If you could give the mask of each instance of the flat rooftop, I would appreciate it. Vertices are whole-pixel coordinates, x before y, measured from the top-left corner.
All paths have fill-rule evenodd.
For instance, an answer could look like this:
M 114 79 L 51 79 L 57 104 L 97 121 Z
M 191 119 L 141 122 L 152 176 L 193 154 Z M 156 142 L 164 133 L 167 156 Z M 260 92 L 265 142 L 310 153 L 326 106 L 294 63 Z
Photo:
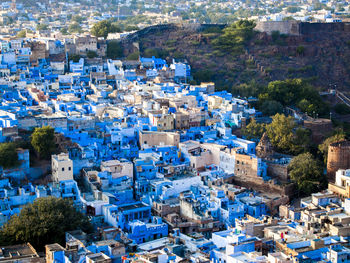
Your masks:
M 119 206 L 118 209 L 122 211 L 133 210 L 133 209 L 146 208 L 147 206 L 142 203 L 136 203 L 132 204 L 123 206 Z

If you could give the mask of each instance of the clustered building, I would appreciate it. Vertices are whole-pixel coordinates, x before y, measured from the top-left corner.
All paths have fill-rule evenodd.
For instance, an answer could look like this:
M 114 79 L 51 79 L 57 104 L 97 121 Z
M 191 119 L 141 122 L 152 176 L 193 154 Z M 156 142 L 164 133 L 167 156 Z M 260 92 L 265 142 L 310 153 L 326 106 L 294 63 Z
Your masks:
M 79 210 L 89 216 L 97 234 L 93 240 L 81 232 L 66 233 L 66 246 L 46 244 L 46 262 L 177 262 L 181 261 L 226 263 L 241 262 L 304 262 L 321 261 L 344 262 L 350 258 L 347 246 L 350 227 L 350 185 L 348 163 L 339 161 L 334 153 L 347 154 L 347 143 L 339 143 L 340 150 L 330 148 L 329 172 L 336 172 L 335 183 L 329 184 L 329 191 L 315 194 L 301 201 L 301 208 L 287 205 L 294 192 L 288 173 L 288 164 L 292 157 L 275 152 L 266 133 L 258 143 L 235 136 L 233 131 L 242 127 L 252 118 L 259 118 L 260 113 L 249 107 L 248 100 L 234 97 L 226 91 L 215 91 L 214 83 L 186 84 L 191 78 L 191 66 L 185 61 L 173 60 L 170 64 L 159 58 L 141 58 L 136 61 L 104 60 L 91 61 L 83 59 L 67 63 L 50 60 L 50 54 L 61 48 L 66 50 L 68 43 L 37 40 L 23 41 L 3 41 L 0 54 L 1 89 L 0 120 L 1 142 L 18 140 L 19 134 L 37 127 L 50 126 L 54 128 L 58 154 L 52 155 L 51 165 L 38 167 L 30 165 L 29 149 L 16 149 L 21 165 L 12 169 L 2 169 L 0 181 L 0 225 L 4 224 L 25 205 L 41 197 L 52 196 L 71 199 Z M 0 261 L 11 259 L 20 261 L 28 258 L 40 260 L 40 256 L 30 244 L 0 248 Z M 84 52 L 98 46 L 97 52 L 103 52 L 103 44 L 89 35 L 69 43 L 69 48 Z

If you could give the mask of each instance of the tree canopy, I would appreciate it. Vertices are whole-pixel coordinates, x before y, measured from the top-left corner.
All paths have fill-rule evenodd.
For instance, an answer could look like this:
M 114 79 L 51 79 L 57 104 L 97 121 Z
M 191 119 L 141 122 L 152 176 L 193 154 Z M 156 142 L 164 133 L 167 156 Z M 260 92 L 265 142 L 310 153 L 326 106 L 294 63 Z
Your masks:
M 252 140 L 250 139 L 255 139 L 257 140 L 261 138 L 263 134 L 266 130 L 266 125 L 263 123 L 257 123 L 255 119 L 253 118 L 247 126 L 242 131 L 243 134 L 247 139 Z
M 103 20 L 93 25 L 91 32 L 94 36 L 98 37 L 102 37 L 107 38 L 108 34 L 111 33 L 121 32 L 121 29 L 116 24 L 112 23 L 108 20 Z
M 123 57 L 123 49 L 121 45 L 118 41 L 109 41 L 107 44 L 107 57 L 111 59 L 114 59 Z
M 300 194 L 304 195 L 308 195 L 319 190 L 324 186 L 326 182 L 326 178 L 323 174 L 323 170 L 320 164 L 311 154 L 307 152 L 299 155 L 293 158 L 288 167 L 291 180 L 295 183 L 298 190 Z
M 304 152 L 310 148 L 310 139 L 311 133 L 310 131 L 299 126 L 297 124 L 292 116 L 288 116 L 288 117 L 283 114 L 277 114 L 272 117 L 272 121 L 270 124 L 258 123 L 253 119 L 242 131 L 243 135 L 245 135 L 247 139 L 253 139 L 257 140 L 261 138 L 262 134 L 266 131 L 271 143 L 275 149 L 279 152 L 289 154 L 298 154 Z
M 266 127 L 267 133 L 268 136 L 273 146 L 278 150 L 284 152 L 289 152 L 293 145 L 294 136 L 293 131 L 293 129 L 297 126 L 295 122 L 293 117 L 289 116 L 287 117 L 283 114 L 277 114 L 271 119 L 273 119 L 271 124 L 270 124 Z
M 6 169 L 7 168 L 12 168 L 17 166 L 20 164 L 18 159 L 18 155 L 16 151 L 16 145 L 13 143 L 1 143 L 0 146 L 0 166 L 1 166 Z
M 273 100 L 267 100 L 262 103 L 261 108 L 262 113 L 267 116 L 271 116 L 276 114 L 278 113 L 282 113 L 283 111 L 283 107 L 281 103 L 277 101 Z
M 14 215 L 3 227 L 0 231 L 0 243 L 3 245 L 11 245 L 21 243 L 29 242 L 37 249 L 41 250 L 46 244 L 59 243 L 64 245 L 65 239 L 65 232 L 74 230 L 91 231 L 91 225 L 87 217 L 81 213 L 76 209 L 70 200 L 53 197 L 37 198 L 33 204 L 28 204 L 22 208 L 21 212 L 17 215 Z
M 253 35 L 255 26 L 256 25 L 254 21 L 244 20 L 240 20 L 223 29 L 223 34 L 218 37 L 217 39 L 213 40 L 213 45 L 218 49 L 224 52 L 229 52 L 233 54 L 238 54 L 242 53 L 244 45 L 248 40 L 250 40 Z
M 49 126 L 45 126 L 41 128 L 36 128 L 31 136 L 31 143 L 36 152 L 39 154 L 40 158 L 50 158 L 51 154 L 55 151 L 56 147 L 54 137 L 54 128 L 53 128 Z
M 306 113 L 310 115 L 315 114 L 328 114 L 329 112 L 328 106 L 324 103 L 317 91 L 311 85 L 304 81 L 300 79 L 289 79 L 281 81 L 274 81 L 270 82 L 263 92 L 259 96 L 259 100 L 263 103 L 266 101 L 276 101 L 280 103 L 284 106 L 297 106 L 301 111 Z
M 68 27 L 68 31 L 71 33 L 81 33 L 82 31 L 82 29 L 79 23 L 77 22 L 75 22 L 71 24 Z

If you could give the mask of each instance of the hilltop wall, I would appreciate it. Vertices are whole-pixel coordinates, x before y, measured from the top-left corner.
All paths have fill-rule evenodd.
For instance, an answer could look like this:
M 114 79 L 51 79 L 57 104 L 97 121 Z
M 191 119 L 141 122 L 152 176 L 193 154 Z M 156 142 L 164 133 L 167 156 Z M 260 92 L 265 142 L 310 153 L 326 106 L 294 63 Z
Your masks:
M 273 31 L 278 31 L 282 34 L 291 35 L 300 35 L 300 22 L 296 21 L 258 21 L 257 24 L 255 28 L 256 30 L 261 32 L 265 32 L 270 35 Z
M 270 35 L 273 31 L 278 31 L 282 34 L 291 35 L 307 35 L 312 33 L 325 32 L 350 32 L 350 23 L 313 23 L 294 21 L 259 21 L 255 27 L 256 31 L 265 32 Z

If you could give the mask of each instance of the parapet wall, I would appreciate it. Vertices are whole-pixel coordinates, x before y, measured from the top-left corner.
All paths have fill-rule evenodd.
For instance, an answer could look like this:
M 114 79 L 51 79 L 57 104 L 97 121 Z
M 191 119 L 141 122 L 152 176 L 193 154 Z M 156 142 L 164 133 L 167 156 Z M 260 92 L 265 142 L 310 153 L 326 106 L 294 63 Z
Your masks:
M 336 22 L 338 23 L 311 23 L 303 22 L 299 24 L 299 28 L 300 34 L 305 35 L 313 33 L 322 32 L 350 32 L 350 23 Z
M 323 32 L 350 32 L 350 23 L 345 23 L 341 22 L 337 23 L 314 23 L 294 21 L 259 21 L 255 27 L 256 31 L 265 32 L 270 35 L 273 31 L 278 31 L 282 34 L 293 35 L 307 35 L 312 33 Z
M 258 21 L 255 30 L 262 32 L 267 32 L 265 33 L 270 34 L 274 31 L 279 31 L 281 35 L 282 34 L 291 35 L 300 35 L 300 31 L 299 30 L 300 26 L 300 22 L 294 21 Z

